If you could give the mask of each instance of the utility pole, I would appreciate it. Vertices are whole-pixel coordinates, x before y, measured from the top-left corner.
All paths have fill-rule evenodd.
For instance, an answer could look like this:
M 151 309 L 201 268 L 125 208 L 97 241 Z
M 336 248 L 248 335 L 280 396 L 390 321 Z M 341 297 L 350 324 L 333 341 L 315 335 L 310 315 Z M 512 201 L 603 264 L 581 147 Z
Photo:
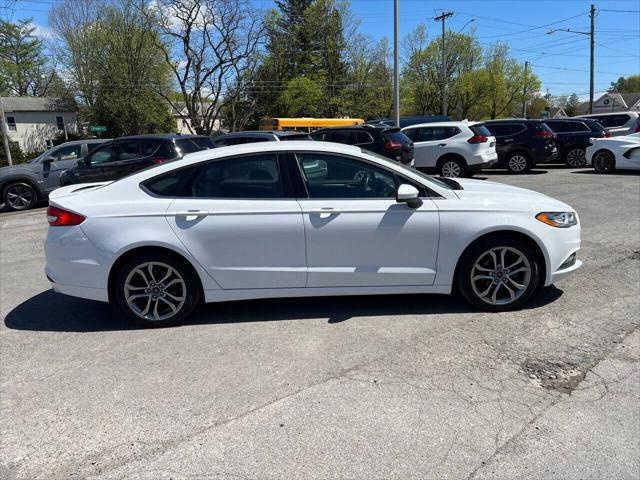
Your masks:
M 590 83 L 589 100 L 589 113 L 593 113 L 594 89 L 594 67 L 595 61 L 594 57 L 595 53 L 595 7 L 592 3 L 591 6 L 589 15 L 590 17 L 590 29 L 588 32 L 571 30 L 572 29 L 553 29 L 547 32 L 547 34 L 551 34 L 560 31 L 578 34 L 586 35 L 590 37 L 590 78 L 589 85 Z
M 522 106 L 523 118 L 526 118 L 527 112 L 527 78 L 529 62 L 525 60 L 524 70 L 524 74 L 523 95 L 523 102 Z
M 400 79 L 399 70 L 399 50 L 398 46 L 399 14 L 399 0 L 394 0 L 394 73 L 393 96 L 393 105 L 394 123 L 396 127 L 400 128 L 400 104 L 399 83 Z
M 590 83 L 589 106 L 589 114 L 593 113 L 594 91 L 594 64 L 595 36 L 595 6 L 591 3 L 590 14 Z
M 442 77 L 441 94 L 441 115 L 447 115 L 447 96 L 446 73 L 446 55 L 445 32 L 445 22 L 446 18 L 453 16 L 453 12 L 445 12 L 443 11 L 441 15 L 434 18 L 435 21 L 441 21 L 442 25 L 442 58 L 441 73 Z
M 0 126 L 3 139 L 4 148 L 6 157 L 7 157 L 7 161 L 9 166 L 13 165 L 12 160 L 10 149 L 8 133 L 8 129 L 7 127 L 5 114 L 2 99 L 0 96 Z

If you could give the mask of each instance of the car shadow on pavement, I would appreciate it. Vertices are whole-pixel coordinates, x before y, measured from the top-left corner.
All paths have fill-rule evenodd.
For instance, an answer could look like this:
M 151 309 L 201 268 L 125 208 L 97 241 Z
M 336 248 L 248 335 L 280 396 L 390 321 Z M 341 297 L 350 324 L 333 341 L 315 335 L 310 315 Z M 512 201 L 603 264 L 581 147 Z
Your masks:
M 610 173 L 603 174 L 591 169 L 587 170 L 575 171 L 571 173 L 578 174 L 582 174 L 595 175 L 604 177 L 627 176 L 640 176 L 640 171 L 628 170 L 615 170 L 614 172 Z
M 355 317 L 371 317 L 401 315 L 427 315 L 472 313 L 477 311 L 456 295 L 429 295 L 414 294 L 408 295 L 350 296 L 250 300 L 201 305 L 183 325 L 244 323 L 243 322 L 267 322 L 283 320 L 301 320 L 327 318 L 329 324 L 341 323 Z M 141 328 L 132 324 L 112 305 L 58 294 L 50 289 L 23 302 L 8 313 L 5 319 L 5 327 L 16 330 L 74 332 L 88 332 L 130 330 Z M 542 288 L 524 308 L 530 310 L 555 302 L 564 292 L 554 286 Z

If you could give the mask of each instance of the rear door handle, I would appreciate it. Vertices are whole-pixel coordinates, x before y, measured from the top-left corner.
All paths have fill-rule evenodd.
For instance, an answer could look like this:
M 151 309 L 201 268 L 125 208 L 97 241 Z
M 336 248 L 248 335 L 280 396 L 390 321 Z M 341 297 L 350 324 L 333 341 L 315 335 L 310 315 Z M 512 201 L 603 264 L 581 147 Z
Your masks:
M 337 215 L 343 212 L 341 211 L 343 210 L 336 208 L 328 207 L 324 207 L 322 208 L 318 208 L 310 210 L 312 214 L 315 214 L 320 216 L 320 218 L 327 218 L 333 215 Z
M 185 217 L 187 221 L 188 220 L 194 220 L 199 217 L 203 216 L 207 216 L 210 212 L 203 210 L 188 210 L 186 211 L 180 211 L 175 213 L 176 216 Z
M 440 147 L 444 147 L 448 144 L 445 143 L 441 143 L 437 145 Z

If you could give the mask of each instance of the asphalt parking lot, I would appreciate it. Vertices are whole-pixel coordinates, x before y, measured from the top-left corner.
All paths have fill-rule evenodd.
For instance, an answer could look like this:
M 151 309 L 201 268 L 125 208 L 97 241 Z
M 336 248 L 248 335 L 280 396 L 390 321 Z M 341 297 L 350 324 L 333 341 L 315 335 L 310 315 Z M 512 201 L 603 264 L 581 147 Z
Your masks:
M 577 209 L 583 225 L 582 269 L 559 285 L 544 289 L 523 311 L 495 314 L 473 311 L 460 299 L 442 296 L 392 296 L 252 301 L 203 306 L 188 325 L 158 331 L 131 328 L 108 305 L 54 294 L 45 279 L 42 245 L 47 227 L 43 210 L 0 214 L 0 302 L 3 320 L 0 326 L 0 478 L 269 478 L 559 478 L 640 478 L 640 176 L 632 174 L 595 175 L 592 171 L 549 167 L 516 177 L 497 172 L 482 173 L 479 177 L 534 189 L 561 199 Z

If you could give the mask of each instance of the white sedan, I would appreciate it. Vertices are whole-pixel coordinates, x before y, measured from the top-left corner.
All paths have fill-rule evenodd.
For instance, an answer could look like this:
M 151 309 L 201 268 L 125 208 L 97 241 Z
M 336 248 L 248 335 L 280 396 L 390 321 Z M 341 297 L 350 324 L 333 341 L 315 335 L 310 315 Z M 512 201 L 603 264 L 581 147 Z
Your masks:
M 640 170 L 640 133 L 634 133 L 634 134 L 616 137 L 599 139 L 591 139 L 591 143 L 586 150 L 586 159 L 588 164 L 592 165 L 597 172 L 604 173 L 610 173 L 617 169 L 630 170 Z
M 515 309 L 526 303 L 538 287 L 554 283 L 576 270 L 582 263 L 575 257 L 580 247 L 580 226 L 575 210 L 560 201 L 532 191 L 496 183 L 470 180 L 438 180 L 358 147 L 322 142 L 268 142 L 226 147 L 187 155 L 184 159 L 150 168 L 111 183 L 78 184 L 53 191 L 47 215 L 50 226 L 45 244 L 46 273 L 55 291 L 87 299 L 115 302 L 129 318 L 145 326 L 166 326 L 183 320 L 201 300 L 208 302 L 277 297 L 420 293 L 448 294 L 455 288 L 475 307 L 492 311 Z

